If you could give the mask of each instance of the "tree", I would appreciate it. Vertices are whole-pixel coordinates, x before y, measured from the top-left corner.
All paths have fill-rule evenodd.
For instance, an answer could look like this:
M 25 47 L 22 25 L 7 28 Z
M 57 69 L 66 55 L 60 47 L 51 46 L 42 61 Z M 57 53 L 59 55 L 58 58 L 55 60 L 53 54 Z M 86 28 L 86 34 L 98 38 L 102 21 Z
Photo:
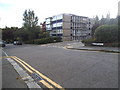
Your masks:
M 95 23 L 98 23 L 99 22 L 99 18 L 96 14 L 95 21 Z
M 106 18 L 104 18 L 103 14 L 102 17 L 100 21 L 101 26 L 102 25 L 105 25 L 106 23 Z
M 96 29 L 96 28 L 100 26 L 99 21 L 99 17 L 96 15 L 95 19 L 94 17 L 95 23 L 92 28 L 91 34 L 93 37 Z
M 120 16 L 117 16 L 117 20 L 118 20 L 118 34 L 120 34 Z M 120 40 L 120 35 L 118 35 L 118 40 Z M 119 42 L 120 42 L 120 41 Z
M 32 43 L 34 43 L 34 40 L 37 39 L 38 39 L 40 31 L 40 27 L 38 25 L 37 27 L 38 21 L 38 17 L 36 16 L 35 15 L 34 11 L 33 11 L 29 9 L 28 12 L 26 9 L 23 15 L 24 19 L 23 17 L 24 24 L 23 29 L 24 27 L 25 32 L 24 30 L 25 34 L 22 35 L 22 39 L 25 41 Z M 26 37 L 26 35 L 27 35 L 27 36 Z M 28 40 L 25 40 L 26 39 Z
M 110 20 L 110 14 L 109 12 L 106 16 L 106 19 L 109 20 Z
M 102 17 L 99 21 L 99 17 L 96 15 L 95 19 L 94 17 L 95 23 L 94 25 L 93 25 L 91 33 L 92 37 L 94 36 L 95 32 L 95 31 L 99 26 L 104 25 L 109 25 L 116 24 L 117 25 L 118 24 L 117 20 L 118 22 L 118 17 L 114 18 L 110 18 L 110 14 L 109 12 L 106 16 L 106 18 L 104 18 L 103 14 Z
M 24 30 L 24 28 L 19 28 L 19 30 L 16 30 L 15 35 L 15 40 L 21 41 L 24 42 L 28 40 L 28 35 L 29 35 L 27 30 Z
M 33 27 L 37 26 L 38 22 L 38 17 L 36 16 L 35 15 L 34 11 L 33 11 L 29 9 L 29 11 L 25 10 L 24 14 L 23 15 L 24 19 L 23 17 L 24 25 L 24 27 L 27 28 Z
M 3 29 L 2 30 L 2 40 L 9 41 L 7 42 L 12 42 L 14 40 L 15 36 L 16 29 L 17 30 L 19 29 L 17 27 L 13 27 L 9 28 L 7 27 Z
M 47 32 L 43 31 L 45 32 L 41 31 L 39 35 L 39 38 L 45 38 L 50 37 L 50 36 L 49 32 Z

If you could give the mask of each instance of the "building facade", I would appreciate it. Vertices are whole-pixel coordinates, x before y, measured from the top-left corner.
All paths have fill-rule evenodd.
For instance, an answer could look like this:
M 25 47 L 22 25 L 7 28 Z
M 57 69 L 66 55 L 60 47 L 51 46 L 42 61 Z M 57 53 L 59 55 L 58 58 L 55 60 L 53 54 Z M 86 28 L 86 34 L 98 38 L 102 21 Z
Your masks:
M 57 15 L 50 17 L 49 17 L 45 19 L 46 25 L 46 31 L 49 31 L 50 32 L 50 36 L 57 36 L 61 37 L 63 41 L 77 40 L 81 40 L 85 39 L 90 38 L 91 34 L 91 27 L 92 29 L 91 19 L 88 18 L 88 17 L 73 15 L 75 14 L 59 14 L 61 15 Z

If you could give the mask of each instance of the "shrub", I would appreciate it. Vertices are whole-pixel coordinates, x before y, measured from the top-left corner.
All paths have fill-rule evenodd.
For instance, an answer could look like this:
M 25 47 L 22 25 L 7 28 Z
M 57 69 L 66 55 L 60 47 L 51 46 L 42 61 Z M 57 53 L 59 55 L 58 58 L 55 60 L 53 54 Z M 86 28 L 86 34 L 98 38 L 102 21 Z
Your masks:
M 47 39 L 45 38 L 41 38 L 43 39 L 38 39 L 34 40 L 34 44 L 46 44 L 47 43 Z
M 62 40 L 62 38 L 60 37 L 53 37 L 55 43 L 56 42 L 61 42 Z
M 36 44 L 45 44 L 49 43 L 60 42 L 61 40 L 61 38 L 57 37 L 47 37 L 45 38 L 39 39 L 35 39 L 34 42 Z
M 84 45 L 87 46 L 91 46 L 91 43 L 95 42 L 95 38 L 91 38 L 83 40 L 82 39 L 82 43 L 86 44 Z
M 95 31 L 95 33 L 96 41 L 99 42 L 107 43 L 116 42 L 118 41 L 118 30 L 119 32 L 118 27 L 117 25 L 102 25 L 98 27 Z
M 94 38 L 90 38 L 88 39 L 82 40 L 82 43 L 91 43 L 95 42 L 95 39 Z
M 53 37 L 48 37 L 46 38 L 48 43 L 53 43 L 54 41 Z
M 34 44 L 34 41 L 32 40 L 27 40 L 29 41 L 24 41 L 25 44 Z
M 107 43 L 103 44 L 106 46 L 115 47 L 120 47 L 120 42 L 114 42 L 112 43 Z

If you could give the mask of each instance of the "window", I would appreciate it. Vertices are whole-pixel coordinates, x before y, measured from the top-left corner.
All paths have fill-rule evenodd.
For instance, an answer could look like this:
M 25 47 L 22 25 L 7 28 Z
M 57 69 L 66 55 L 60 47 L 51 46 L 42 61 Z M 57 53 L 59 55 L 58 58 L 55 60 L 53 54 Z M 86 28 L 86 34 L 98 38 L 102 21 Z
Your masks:
M 52 21 L 52 24 L 56 23 L 56 21 Z
M 58 20 L 56 21 L 58 22 L 62 22 L 62 19 Z
M 46 30 L 51 30 L 51 26 L 50 25 L 46 25 Z
M 46 25 L 46 28 L 50 28 L 50 25 Z
M 83 18 L 83 21 L 87 21 L 87 18 Z
M 52 21 L 58 20 L 57 19 L 57 17 L 55 16 L 53 16 Z
M 56 34 L 52 34 L 52 36 L 56 36 Z
M 64 23 L 60 22 L 56 24 L 57 27 L 61 27 L 63 24 Z
M 62 29 L 62 27 L 57 27 L 57 29 Z
M 55 23 L 54 22 L 53 27 L 56 27 L 58 25 Z
M 56 30 L 56 27 L 53 27 L 52 30 Z

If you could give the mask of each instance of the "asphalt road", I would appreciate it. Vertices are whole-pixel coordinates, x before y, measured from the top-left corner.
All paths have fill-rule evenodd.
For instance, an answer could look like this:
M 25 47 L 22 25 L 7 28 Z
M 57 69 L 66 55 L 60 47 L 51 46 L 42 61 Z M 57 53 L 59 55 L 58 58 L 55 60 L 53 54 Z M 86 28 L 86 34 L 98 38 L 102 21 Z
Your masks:
M 16 56 L 20 58 L 42 73 L 54 81 L 59 84 L 64 88 L 117 88 L 118 86 L 118 54 L 116 53 L 111 53 L 91 51 L 87 51 L 69 50 L 65 49 L 62 47 L 68 43 L 61 42 L 63 43 L 54 44 L 42 45 L 43 46 L 37 45 L 24 45 L 20 46 L 12 45 L 7 45 L 3 50 L 10 56 Z

